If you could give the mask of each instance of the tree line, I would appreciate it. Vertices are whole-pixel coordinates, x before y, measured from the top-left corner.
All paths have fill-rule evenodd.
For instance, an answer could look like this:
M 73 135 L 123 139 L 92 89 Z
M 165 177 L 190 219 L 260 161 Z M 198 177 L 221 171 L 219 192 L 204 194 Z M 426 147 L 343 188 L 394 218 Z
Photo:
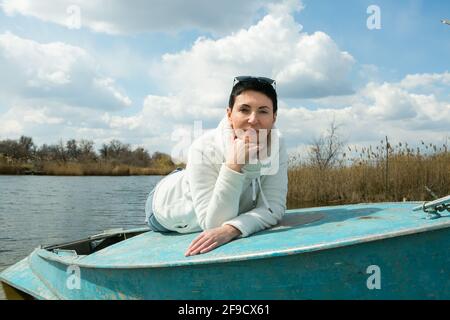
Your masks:
M 56 162 L 60 163 L 75 162 L 85 163 L 90 162 L 107 162 L 117 164 L 124 164 L 139 167 L 174 166 L 175 165 L 169 155 L 159 152 L 155 152 L 151 155 L 146 149 L 139 147 L 133 149 L 130 145 L 117 140 L 112 140 L 108 143 L 104 143 L 98 151 L 95 150 L 93 141 L 84 139 L 79 140 L 71 139 L 64 142 L 61 140 L 56 144 L 45 144 L 38 146 L 34 143 L 32 137 L 22 136 L 16 140 L 8 139 L 0 141 L 0 157 L 12 163 L 16 162 Z

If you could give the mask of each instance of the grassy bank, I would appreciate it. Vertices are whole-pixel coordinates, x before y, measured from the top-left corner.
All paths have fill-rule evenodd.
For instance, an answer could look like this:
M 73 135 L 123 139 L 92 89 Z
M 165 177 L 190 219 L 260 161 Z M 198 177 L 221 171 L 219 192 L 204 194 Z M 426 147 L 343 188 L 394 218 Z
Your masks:
M 96 163 L 98 162 L 88 163 L 66 162 L 67 163 L 44 162 L 37 164 L 24 163 L 4 164 L 0 163 L 0 174 L 30 174 L 47 175 L 70 176 L 118 176 L 141 175 L 166 175 L 176 168 L 176 166 L 144 167 L 139 167 L 122 164 L 106 163 Z

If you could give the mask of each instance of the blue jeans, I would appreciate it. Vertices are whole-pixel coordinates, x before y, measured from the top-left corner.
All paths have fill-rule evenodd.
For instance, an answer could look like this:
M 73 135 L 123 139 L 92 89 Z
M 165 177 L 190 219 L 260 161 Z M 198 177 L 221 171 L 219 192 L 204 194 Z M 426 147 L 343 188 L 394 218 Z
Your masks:
M 156 186 L 150 192 L 145 205 L 146 221 L 152 231 L 157 232 L 171 232 L 173 231 L 167 229 L 159 223 L 154 215 L 152 205 L 153 201 L 153 197 Z M 176 172 L 183 170 L 182 168 L 177 168 L 166 176 L 166 177 Z

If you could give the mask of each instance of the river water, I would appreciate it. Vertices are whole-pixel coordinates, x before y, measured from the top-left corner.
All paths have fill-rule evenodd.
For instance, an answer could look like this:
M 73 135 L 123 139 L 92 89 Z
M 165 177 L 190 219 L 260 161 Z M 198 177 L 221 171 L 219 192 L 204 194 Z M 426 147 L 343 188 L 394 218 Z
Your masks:
M 107 229 L 122 227 L 126 229 L 146 226 L 144 222 L 144 205 L 148 193 L 161 178 L 161 176 L 94 177 L 50 176 L 14 176 L 0 175 L 0 271 L 26 257 L 39 245 L 54 244 L 80 239 L 99 233 Z M 0 291 L 0 299 L 5 298 Z

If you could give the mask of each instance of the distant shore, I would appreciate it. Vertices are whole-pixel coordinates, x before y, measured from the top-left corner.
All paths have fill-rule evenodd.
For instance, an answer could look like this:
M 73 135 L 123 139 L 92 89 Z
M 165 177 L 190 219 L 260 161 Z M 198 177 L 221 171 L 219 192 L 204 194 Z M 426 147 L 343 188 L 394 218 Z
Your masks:
M 106 163 L 96 163 L 98 162 L 86 163 L 68 162 L 64 163 L 46 162 L 36 164 L 26 163 L 0 164 L 0 175 L 42 175 L 65 176 L 119 176 L 142 175 L 165 175 L 174 170 L 178 166 L 150 167 L 139 167 L 122 164 Z
M 133 148 L 128 144 L 113 139 L 108 143 L 104 143 L 99 150 L 95 150 L 93 141 L 84 139 L 78 140 L 70 139 L 65 142 L 61 139 L 59 143 L 50 145 L 45 144 L 38 146 L 34 144 L 32 137 L 22 136 L 16 140 L 0 140 L 0 174 L 7 175 L 53 175 L 76 176 L 118 176 L 141 175 L 166 175 L 178 167 L 184 167 L 184 163 L 174 163 L 170 155 L 156 151 L 151 154 L 141 146 Z
M 408 152 L 397 151 L 390 153 L 389 158 L 381 157 L 372 153 L 366 157 L 363 156 L 347 165 L 339 164 L 328 167 L 323 167 L 307 162 L 301 162 L 295 161 L 295 157 L 289 161 L 287 203 L 290 208 L 369 202 L 424 200 L 430 200 L 434 198 L 427 188 L 439 197 L 450 194 L 450 154 L 447 150 L 426 155 L 408 150 Z M 178 167 L 186 167 L 183 163 L 176 164 L 165 161 L 156 162 L 151 166 L 137 166 L 104 160 L 85 162 L 63 162 L 53 161 L 0 163 L 0 174 L 7 175 L 42 175 L 65 176 L 105 176 L 166 175 Z

